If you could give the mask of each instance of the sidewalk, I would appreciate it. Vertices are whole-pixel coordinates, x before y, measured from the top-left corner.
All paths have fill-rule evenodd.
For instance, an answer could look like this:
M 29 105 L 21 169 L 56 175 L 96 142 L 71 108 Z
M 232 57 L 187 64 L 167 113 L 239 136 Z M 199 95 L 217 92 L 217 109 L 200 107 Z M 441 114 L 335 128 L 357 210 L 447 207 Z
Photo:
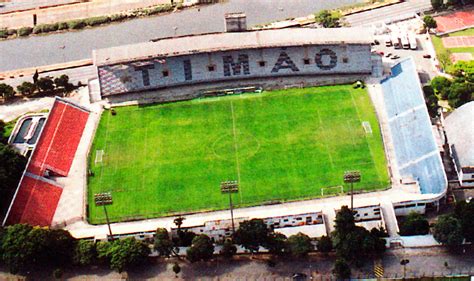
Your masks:
M 135 9 L 142 8 L 163 4 L 171 4 L 172 0 L 94 0 L 90 2 L 79 3 L 54 7 L 39 8 L 25 11 L 0 15 L 0 27 L 17 28 L 25 26 L 34 26 L 34 16 L 36 16 L 37 24 L 41 24 L 61 22 L 67 21 L 75 19 L 86 18 L 105 15 L 115 14 Z

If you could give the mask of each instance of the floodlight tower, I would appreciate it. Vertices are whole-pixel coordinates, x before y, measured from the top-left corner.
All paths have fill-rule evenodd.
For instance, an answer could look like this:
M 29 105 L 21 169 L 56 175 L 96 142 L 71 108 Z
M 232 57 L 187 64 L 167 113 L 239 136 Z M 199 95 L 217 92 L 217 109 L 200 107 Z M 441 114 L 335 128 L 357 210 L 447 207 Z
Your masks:
M 350 183 L 351 185 L 351 211 L 353 211 L 353 183 L 358 182 L 360 182 L 361 177 L 359 171 L 348 171 L 344 173 L 344 182 L 346 183 Z
M 235 234 L 235 227 L 233 213 L 232 193 L 237 193 L 239 188 L 238 182 L 236 181 L 224 181 L 223 183 L 222 181 L 220 187 L 222 195 L 223 194 L 229 194 L 229 200 L 231 216 L 232 225 L 233 237 Z
M 113 203 L 112 199 L 112 195 L 110 192 L 106 192 L 104 193 L 100 193 L 94 194 L 94 199 L 96 207 L 97 206 L 103 206 L 109 231 L 110 239 L 113 240 L 113 236 L 107 211 L 106 206 L 106 205 L 110 205 Z

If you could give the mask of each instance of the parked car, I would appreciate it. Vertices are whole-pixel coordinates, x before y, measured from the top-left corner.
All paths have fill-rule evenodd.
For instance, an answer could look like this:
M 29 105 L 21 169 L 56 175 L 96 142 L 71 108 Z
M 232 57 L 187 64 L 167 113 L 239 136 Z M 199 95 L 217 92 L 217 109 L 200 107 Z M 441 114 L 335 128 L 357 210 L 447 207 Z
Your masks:
M 384 56 L 387 57 L 387 58 L 393 55 L 392 54 L 392 53 L 388 53 Z
M 423 55 L 423 59 L 424 58 L 430 59 L 431 57 L 431 55 L 430 54 L 427 54 Z
M 400 56 L 399 55 L 395 55 L 390 58 L 393 60 L 395 60 L 400 58 Z

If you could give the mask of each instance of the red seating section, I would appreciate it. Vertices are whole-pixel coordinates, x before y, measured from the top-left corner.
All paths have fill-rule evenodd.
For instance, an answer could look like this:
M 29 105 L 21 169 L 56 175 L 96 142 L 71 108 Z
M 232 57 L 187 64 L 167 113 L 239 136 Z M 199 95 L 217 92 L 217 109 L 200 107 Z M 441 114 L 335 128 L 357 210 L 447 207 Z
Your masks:
M 62 192 L 62 188 L 51 183 L 45 181 L 40 178 L 38 179 L 25 175 L 19 188 L 16 198 L 9 214 L 7 222 L 8 224 L 21 223 L 27 223 L 32 225 L 45 226 L 49 226 L 51 223 Z
M 51 225 L 63 188 L 51 181 L 44 178 L 46 170 L 52 171 L 54 175 L 61 176 L 67 176 L 71 167 L 78 146 L 89 115 L 89 112 L 60 99 L 56 99 L 33 153 L 7 218 L 7 224 L 26 223 L 33 225 L 46 226 Z
M 69 172 L 76 151 L 82 135 L 82 133 L 88 118 L 89 113 L 75 107 L 60 102 L 56 102 L 51 112 L 35 151 L 33 155 L 28 168 L 28 172 L 42 176 L 46 169 L 50 170 L 61 176 L 67 176 Z

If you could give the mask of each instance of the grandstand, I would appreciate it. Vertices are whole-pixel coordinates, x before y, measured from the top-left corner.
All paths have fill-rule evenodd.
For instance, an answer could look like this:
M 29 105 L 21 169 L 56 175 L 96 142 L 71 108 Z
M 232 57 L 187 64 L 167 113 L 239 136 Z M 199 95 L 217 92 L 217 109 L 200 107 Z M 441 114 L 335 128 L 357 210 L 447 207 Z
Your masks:
M 62 186 L 53 180 L 52 176 L 60 176 L 67 177 L 89 115 L 89 111 L 70 102 L 60 98 L 56 98 L 41 135 L 28 163 L 13 199 L 3 224 L 28 223 L 32 225 L 49 226 L 52 220 L 62 193 Z
M 412 179 L 417 181 L 419 185 L 421 194 L 444 194 L 447 186 L 447 181 L 442 162 L 434 137 L 429 116 L 426 108 L 420 83 L 417 77 L 416 67 L 412 58 L 407 58 L 391 68 L 391 76 L 381 81 L 389 124 L 389 128 L 392 136 L 395 149 L 395 156 L 399 171 L 402 177 Z

